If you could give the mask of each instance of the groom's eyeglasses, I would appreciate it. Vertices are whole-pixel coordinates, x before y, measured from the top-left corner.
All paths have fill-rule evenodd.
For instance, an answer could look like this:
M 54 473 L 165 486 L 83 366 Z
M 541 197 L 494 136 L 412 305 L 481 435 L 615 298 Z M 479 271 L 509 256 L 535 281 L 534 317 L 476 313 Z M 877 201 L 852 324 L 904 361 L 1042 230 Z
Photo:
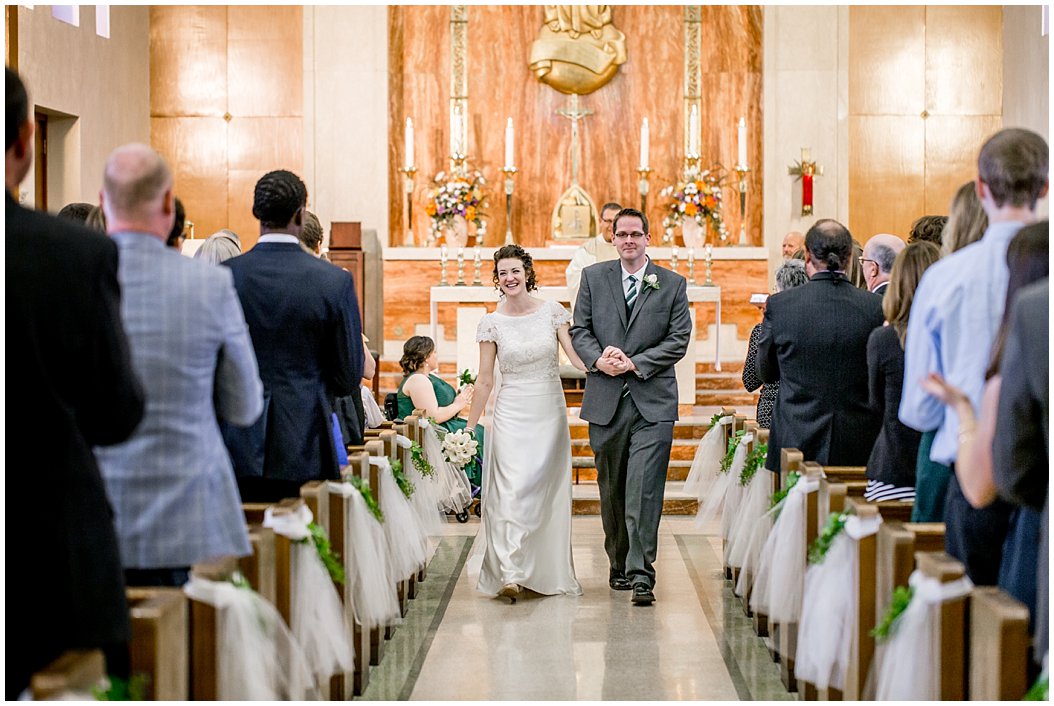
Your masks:
M 621 240 L 629 239 L 638 240 L 643 239 L 646 235 L 645 233 L 637 231 L 639 232 L 615 232 L 613 238 Z

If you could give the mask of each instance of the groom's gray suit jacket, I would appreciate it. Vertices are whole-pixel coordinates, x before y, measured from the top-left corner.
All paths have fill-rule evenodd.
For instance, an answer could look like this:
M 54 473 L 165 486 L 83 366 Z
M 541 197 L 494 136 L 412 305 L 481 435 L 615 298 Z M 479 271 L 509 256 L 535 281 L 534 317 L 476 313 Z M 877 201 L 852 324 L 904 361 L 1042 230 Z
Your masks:
M 659 288 L 655 289 L 643 283 L 631 314 L 627 315 L 620 260 L 595 264 L 584 269 L 574 312 L 574 323 L 571 329 L 573 346 L 589 370 L 580 416 L 589 422 L 604 425 L 610 422 L 618 404 L 624 384 L 628 384 L 631 397 L 642 417 L 649 422 L 676 421 L 678 417 L 678 390 L 673 366 L 686 354 L 691 335 L 691 327 L 685 279 L 676 273 L 656 265 L 649 259 L 644 278 L 655 274 Z M 617 347 L 633 360 L 637 371 L 613 378 L 597 370 L 595 364 L 607 346 Z

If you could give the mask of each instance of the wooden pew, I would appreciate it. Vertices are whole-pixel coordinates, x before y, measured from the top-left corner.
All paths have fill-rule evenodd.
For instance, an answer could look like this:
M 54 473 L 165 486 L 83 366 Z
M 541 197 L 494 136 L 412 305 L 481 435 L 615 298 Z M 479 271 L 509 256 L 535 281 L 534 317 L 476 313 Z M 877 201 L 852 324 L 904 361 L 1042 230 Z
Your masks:
M 947 601 L 941 605 L 939 618 L 938 657 L 938 672 L 940 676 L 940 700 L 962 700 L 966 698 L 967 681 L 965 672 L 966 664 L 966 642 L 963 638 L 966 630 L 966 619 L 967 597 Z M 942 583 L 948 583 L 960 579 L 965 573 L 964 565 L 943 552 L 919 552 L 916 556 L 917 568 L 927 576 L 938 579 Z
M 917 552 L 938 552 L 944 549 L 944 523 L 912 523 L 893 520 L 882 523 L 876 541 L 876 601 L 875 612 L 876 616 L 883 616 L 890 604 L 894 588 L 898 586 L 908 587 L 908 578 L 915 569 L 915 557 Z
M 350 499 L 336 493 L 327 493 L 329 504 L 328 516 L 331 547 L 342 559 L 348 579 L 343 586 L 337 586 L 348 612 L 353 610 L 353 600 L 351 582 L 353 569 L 349 562 L 345 538 L 349 512 Z M 355 622 L 353 628 L 353 642 L 355 650 L 354 671 L 351 676 L 345 675 L 344 690 L 347 694 L 349 682 L 353 695 L 362 695 L 369 684 L 371 657 L 371 645 L 369 632 Z M 364 450 L 349 455 L 349 466 L 342 470 L 346 474 L 353 474 L 361 477 L 369 475 L 368 453 Z
M 415 599 L 417 595 L 417 571 L 405 581 L 405 585 L 400 587 L 403 592 L 400 597 L 402 601 L 404 595 L 406 600 Z M 412 415 L 407 418 L 403 424 L 397 424 L 395 428 L 397 433 L 414 441 L 413 430 L 416 426 L 416 421 Z M 402 464 L 404 474 L 409 472 L 413 465 L 411 448 L 397 447 L 397 455 Z M 403 600 L 403 617 L 407 614 L 408 604 Z
M 180 588 L 159 588 L 127 588 L 126 593 L 130 611 L 132 634 L 130 645 L 131 666 L 130 671 L 133 676 L 140 673 L 147 675 L 144 698 L 148 700 L 185 701 L 188 697 L 189 616 L 188 599 Z
M 251 524 L 248 529 L 252 554 L 238 559 L 239 569 L 254 590 L 271 603 L 276 605 L 275 533 L 269 528 L 263 527 L 262 524 Z
M 394 446 L 395 434 L 394 429 L 382 429 L 377 439 L 367 440 L 365 450 L 369 456 L 392 456 L 386 451 L 389 444 Z M 388 631 L 379 627 L 370 629 L 371 659 L 371 665 L 375 666 L 379 665 L 385 651 L 385 641 Z M 374 465 L 367 464 L 366 473 L 363 477 L 368 480 L 371 491 L 380 505 L 382 494 L 380 483 L 380 468 Z
M 828 466 L 819 466 L 822 474 L 818 494 L 819 510 L 817 519 L 820 531 L 825 524 L 830 514 L 844 511 L 846 497 L 855 497 L 862 498 L 867 484 L 866 475 L 866 467 Z
M 426 417 L 423 410 L 419 409 L 414 409 L 413 414 L 405 418 L 407 424 L 410 432 L 409 436 L 413 442 L 422 447 L 424 446 L 423 442 L 425 430 L 419 426 L 420 420 Z M 422 567 L 416 577 L 416 582 L 419 583 L 425 581 L 427 574 L 427 567 Z
M 732 413 L 733 420 L 732 424 L 724 426 L 724 442 L 723 449 L 727 449 L 729 441 L 740 431 L 745 431 L 747 421 L 744 415 Z M 727 563 L 727 547 L 727 543 L 722 538 L 722 563 L 725 579 L 733 580 L 733 573 L 731 568 Z
M 105 675 L 105 661 L 102 651 L 96 650 L 70 650 L 63 653 L 45 668 L 33 674 L 30 680 L 30 691 L 34 701 L 58 699 L 65 697 L 81 698 L 91 694 L 93 687 L 98 686 Z
M 752 590 L 753 575 L 748 571 L 746 581 L 751 585 L 740 598 L 741 604 L 746 615 L 752 619 L 755 630 L 760 636 L 758 620 L 750 608 L 749 601 Z M 767 445 L 770 431 L 766 429 L 754 428 L 755 438 L 751 451 L 763 444 Z M 767 474 L 770 487 L 767 493 L 770 497 L 775 490 L 775 479 L 779 476 L 766 470 L 763 462 L 761 467 L 755 472 L 759 474 Z M 748 542 L 756 526 L 752 525 L 746 528 L 747 536 L 741 539 Z M 745 569 L 741 566 L 735 573 L 737 582 Z M 767 635 L 767 620 L 762 635 Z
M 214 701 L 219 698 L 218 687 L 218 652 L 217 648 L 218 624 L 218 616 L 215 608 L 205 603 L 190 599 L 190 699 Z M 227 557 L 211 562 L 199 564 L 192 567 L 192 573 L 205 579 L 215 581 L 226 580 L 238 567 L 237 561 L 232 557 Z
M 1027 607 L 997 587 L 975 587 L 970 595 L 969 652 L 970 657 L 969 680 L 969 699 L 974 700 L 1021 700 L 1028 689 L 1028 647 L 1032 638 L 1028 632 L 1029 615 Z
M 776 473 L 766 470 L 772 478 L 772 492 L 774 493 L 787 484 L 787 476 L 792 472 L 803 473 L 803 455 L 798 449 L 784 448 L 780 450 L 780 470 Z M 760 637 L 772 636 L 769 649 L 770 655 L 774 661 L 779 662 L 781 658 L 777 648 L 779 643 L 778 626 L 774 623 L 770 625 L 767 614 L 755 612 L 753 616 L 753 625 L 756 634 Z

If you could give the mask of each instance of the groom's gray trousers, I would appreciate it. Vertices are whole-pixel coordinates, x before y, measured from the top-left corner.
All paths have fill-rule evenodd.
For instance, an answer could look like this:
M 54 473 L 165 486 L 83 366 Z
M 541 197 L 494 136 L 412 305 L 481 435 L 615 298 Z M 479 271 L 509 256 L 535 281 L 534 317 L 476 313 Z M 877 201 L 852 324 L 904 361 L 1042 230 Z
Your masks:
M 655 586 L 655 571 L 653 565 L 657 554 L 658 534 L 673 434 L 673 422 L 649 422 L 642 417 L 629 394 L 621 397 L 611 422 L 605 425 L 589 423 L 589 440 L 596 460 L 602 522 L 605 534 L 605 549 L 612 569 L 623 569 L 631 584 L 642 583 L 650 587 Z

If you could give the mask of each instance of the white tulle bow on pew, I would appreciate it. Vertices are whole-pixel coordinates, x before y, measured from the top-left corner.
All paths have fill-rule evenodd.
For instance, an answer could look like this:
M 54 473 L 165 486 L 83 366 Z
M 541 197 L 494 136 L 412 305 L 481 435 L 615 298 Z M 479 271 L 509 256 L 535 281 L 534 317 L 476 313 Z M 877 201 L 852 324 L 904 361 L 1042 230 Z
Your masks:
M 400 621 L 401 614 L 396 591 L 396 579 L 390 575 L 387 554 L 387 541 L 382 523 L 372 513 L 358 489 L 352 483 L 331 481 L 327 484 L 329 493 L 340 495 L 349 499 L 349 512 L 344 525 L 345 566 L 349 568 L 346 578 L 351 590 L 353 611 L 356 621 L 365 628 L 385 626 Z
M 772 490 L 772 475 L 763 465 L 756 469 L 744 488 L 739 475 L 732 481 L 741 487 L 742 496 L 729 533 L 728 555 L 728 565 L 734 568 L 742 568 L 746 562 L 746 558 L 756 524 L 761 520 L 769 508 Z
M 440 489 L 439 496 L 441 509 L 460 513 L 470 504 L 472 496 L 470 483 L 464 470 L 457 467 L 447 461 L 442 451 L 442 446 L 434 428 L 427 419 L 420 419 L 419 423 L 425 430 L 422 446 L 426 457 L 435 470 Z
M 294 512 L 275 515 L 273 507 L 266 508 L 263 525 L 294 542 L 291 548 L 291 573 L 294 578 L 291 588 L 291 629 L 302 648 L 310 669 L 321 680 L 339 672 L 347 672 L 353 669 L 354 649 L 350 641 L 352 626 L 345 613 L 340 597 L 325 565 L 312 540 L 309 525 L 314 519 L 307 505 L 302 505 Z
M 742 489 L 739 485 L 738 480 L 746 461 L 748 443 L 753 440 L 753 433 L 746 433 L 740 439 L 736 448 L 728 471 L 718 474 L 719 478 L 712 484 L 709 494 L 697 513 L 695 524 L 699 528 L 715 518 L 721 512 L 721 538 L 728 539 L 735 513 L 742 495 Z
M 415 490 L 410 499 L 410 503 L 419 520 L 420 526 L 427 536 L 439 536 L 442 531 L 443 519 L 440 510 L 439 483 L 437 479 L 438 471 L 433 465 L 431 474 L 425 476 L 412 461 L 408 467 L 404 467 L 403 471 L 408 480 L 414 485 Z M 396 443 L 408 449 L 413 446 L 412 440 L 402 435 L 397 435 Z M 425 461 L 431 464 L 425 455 Z
M 316 697 L 312 674 L 301 647 L 274 606 L 250 588 L 238 587 L 227 581 L 213 581 L 193 576 L 183 587 L 184 593 L 191 598 L 214 607 L 217 613 L 216 651 L 217 655 L 216 696 L 219 701 L 262 700 L 302 700 Z
M 921 700 L 935 701 L 940 699 L 939 648 L 939 612 L 942 603 L 965 596 L 971 592 L 973 585 L 967 576 L 946 583 L 915 570 L 909 578 L 909 586 L 914 590 L 908 606 L 891 627 L 889 638 L 877 645 L 869 676 L 865 697 L 880 700 L 912 701 Z
M 798 628 L 795 672 L 798 677 L 815 685 L 817 689 L 835 688 L 843 691 L 851 646 L 856 637 L 859 585 L 858 558 L 859 540 L 877 533 L 882 522 L 881 515 L 863 518 L 854 515 L 847 518 L 843 529 L 833 540 L 821 563 L 809 565 L 806 573 L 801 614 Z
M 807 548 L 804 544 L 807 494 L 818 491 L 820 481 L 801 476 L 774 509 L 779 514 L 764 544 L 759 558 L 750 603 L 753 610 L 766 614 L 771 622 L 796 623 L 800 616 L 806 561 Z
M 762 551 L 772 531 L 774 523 L 782 508 L 785 498 L 769 509 L 768 504 L 771 500 L 771 495 L 766 495 L 764 508 L 768 508 L 753 523 L 748 529 L 749 535 L 746 541 L 742 542 L 741 569 L 737 582 L 734 588 L 734 594 L 741 597 L 750 594 L 755 585 L 759 572 L 759 568 Z M 767 476 L 770 472 L 765 469 L 759 469 L 754 480 L 764 472 L 767 492 L 771 490 L 771 479 Z M 748 498 L 748 504 L 752 504 L 752 500 Z
M 705 497 L 709 497 L 715 483 L 719 480 L 720 472 L 720 463 L 725 453 L 724 428 L 735 420 L 732 416 L 724 416 L 706 432 L 700 441 L 683 488 L 684 492 L 694 495 L 701 503 Z
M 426 533 L 421 527 L 418 517 L 396 480 L 388 456 L 370 456 L 369 463 L 379 468 L 380 484 L 380 506 L 385 518 L 383 526 L 388 548 L 387 555 L 389 575 L 397 582 L 407 578 L 418 571 L 427 561 L 428 542 Z

